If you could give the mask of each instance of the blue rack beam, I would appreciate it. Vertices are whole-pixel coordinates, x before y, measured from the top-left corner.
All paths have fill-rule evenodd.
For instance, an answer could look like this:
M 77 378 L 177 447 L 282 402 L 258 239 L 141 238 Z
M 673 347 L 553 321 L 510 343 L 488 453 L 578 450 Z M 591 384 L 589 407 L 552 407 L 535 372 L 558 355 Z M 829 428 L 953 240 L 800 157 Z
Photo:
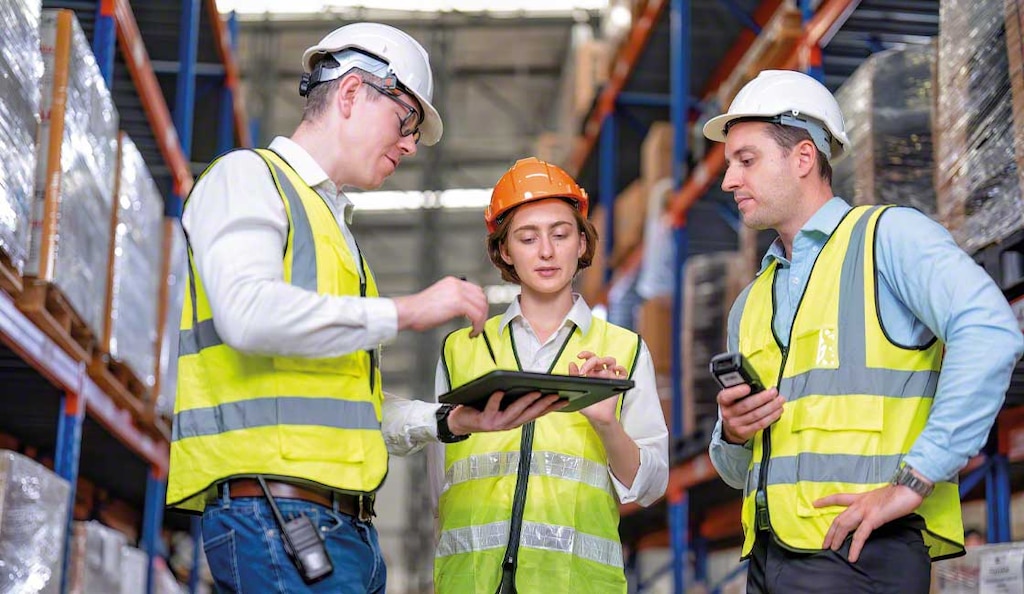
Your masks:
M 616 168 L 618 141 L 617 119 L 614 112 L 603 120 L 600 141 L 599 200 L 605 215 L 605 225 L 603 241 L 602 240 L 605 258 L 604 281 L 606 285 L 611 281 L 612 271 L 610 264 L 615 240 L 614 231 L 614 204 L 618 182 L 616 174 Z
M 106 83 L 108 89 L 112 89 L 112 83 L 114 60 L 116 49 L 116 25 L 114 11 L 114 0 L 99 0 L 97 10 L 92 49 L 102 76 Z

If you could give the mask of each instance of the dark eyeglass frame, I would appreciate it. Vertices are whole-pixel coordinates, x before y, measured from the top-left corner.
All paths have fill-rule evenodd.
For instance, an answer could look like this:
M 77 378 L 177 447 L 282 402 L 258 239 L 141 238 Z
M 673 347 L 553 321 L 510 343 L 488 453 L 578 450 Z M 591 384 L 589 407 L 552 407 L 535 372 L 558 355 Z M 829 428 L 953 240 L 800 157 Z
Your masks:
M 386 88 L 369 81 L 363 80 L 363 82 L 381 94 L 397 103 L 408 111 L 405 116 L 398 116 L 400 124 L 400 136 L 405 137 L 412 135 L 414 137 L 414 141 L 418 144 L 420 137 L 420 126 L 423 118 L 419 111 L 396 95 L 397 87 Z M 410 128 L 409 126 L 415 117 L 415 124 Z

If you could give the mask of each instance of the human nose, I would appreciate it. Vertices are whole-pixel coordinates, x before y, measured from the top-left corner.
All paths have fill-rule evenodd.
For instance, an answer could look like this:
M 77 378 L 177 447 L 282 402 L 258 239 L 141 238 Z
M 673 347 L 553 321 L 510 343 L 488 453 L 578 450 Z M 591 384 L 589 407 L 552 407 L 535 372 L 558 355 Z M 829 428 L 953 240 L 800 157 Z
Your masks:
M 726 170 L 721 187 L 722 187 L 723 191 L 729 192 L 733 192 L 741 187 L 740 179 L 740 175 L 736 170 L 735 166 L 729 165 Z
M 414 133 L 409 135 L 400 137 L 398 145 L 403 154 L 411 156 L 415 155 L 418 149 Z
M 543 236 L 540 241 L 540 256 L 545 259 L 553 258 L 554 250 L 554 244 L 552 240 L 548 236 Z

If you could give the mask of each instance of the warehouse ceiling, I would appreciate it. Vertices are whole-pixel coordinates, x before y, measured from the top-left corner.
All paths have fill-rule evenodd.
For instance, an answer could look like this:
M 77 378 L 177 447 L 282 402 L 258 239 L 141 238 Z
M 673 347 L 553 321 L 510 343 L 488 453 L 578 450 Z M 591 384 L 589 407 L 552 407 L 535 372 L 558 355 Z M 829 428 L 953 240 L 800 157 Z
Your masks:
M 568 55 L 574 22 L 597 25 L 596 12 L 548 12 L 538 16 L 384 11 L 365 9 L 296 18 L 277 15 L 243 17 L 240 24 L 239 56 L 249 117 L 257 122 L 259 142 L 268 142 L 274 135 L 290 135 L 299 120 L 303 103 L 297 92 L 302 52 L 336 27 L 359 20 L 372 20 L 400 27 L 422 43 L 430 55 L 436 83 L 434 103 L 445 122 L 444 140 L 432 147 L 424 147 L 388 180 L 383 189 L 404 190 L 490 187 L 516 158 L 533 152 L 535 137 L 554 121 L 560 78 Z

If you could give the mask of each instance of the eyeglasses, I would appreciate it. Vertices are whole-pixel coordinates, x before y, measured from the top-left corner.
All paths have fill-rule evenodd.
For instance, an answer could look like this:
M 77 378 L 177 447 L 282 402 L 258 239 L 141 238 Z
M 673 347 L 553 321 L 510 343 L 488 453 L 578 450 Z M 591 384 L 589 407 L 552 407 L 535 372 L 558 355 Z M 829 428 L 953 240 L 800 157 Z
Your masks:
M 422 117 L 417 109 L 404 101 L 396 95 L 397 89 L 386 89 L 374 83 L 364 80 L 363 82 L 374 89 L 381 94 L 397 103 L 408 111 L 404 116 L 399 116 L 400 126 L 400 133 L 402 137 L 413 136 L 415 142 L 418 143 L 420 138 L 420 132 L 419 125 L 422 121 Z

